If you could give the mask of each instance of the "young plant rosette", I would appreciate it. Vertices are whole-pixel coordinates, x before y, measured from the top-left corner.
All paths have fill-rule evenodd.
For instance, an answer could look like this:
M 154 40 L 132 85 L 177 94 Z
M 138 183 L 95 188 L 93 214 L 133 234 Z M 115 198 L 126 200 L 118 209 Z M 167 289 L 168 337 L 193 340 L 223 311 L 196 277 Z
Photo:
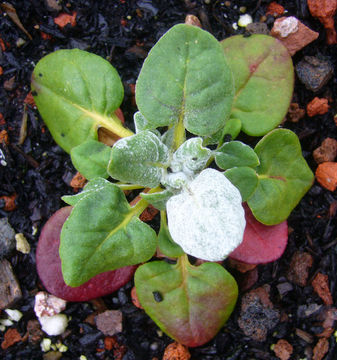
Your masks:
M 115 114 L 123 99 L 123 86 L 115 69 L 104 58 L 79 50 L 60 50 L 46 56 L 37 64 L 32 77 L 32 89 L 37 106 L 55 141 L 70 155 L 76 169 L 89 180 L 82 192 L 73 196 L 64 196 L 63 200 L 73 207 L 63 219 L 59 249 L 65 286 L 77 289 L 101 274 L 140 264 L 135 274 L 135 286 L 141 305 L 162 330 L 179 342 L 188 346 L 199 346 L 212 339 L 229 317 L 237 300 L 238 288 L 234 278 L 218 263 L 230 256 L 246 263 L 266 263 L 281 256 L 287 243 L 287 228 L 286 219 L 312 184 L 313 175 L 302 155 L 299 140 L 291 130 L 277 128 L 287 111 L 292 95 L 294 74 L 291 59 L 286 49 L 275 39 L 266 35 L 234 36 L 219 43 L 210 33 L 193 26 L 180 24 L 170 29 L 151 50 L 143 65 L 136 86 L 136 101 L 139 111 L 134 114 L 135 133 L 125 128 Z M 150 203 L 160 211 L 161 226 L 158 234 L 138 218 Z M 241 142 L 238 137 L 241 131 L 251 136 L 263 136 L 254 148 Z M 137 190 L 142 198 L 132 207 L 127 200 L 123 190 Z M 174 265 L 160 260 L 146 262 L 154 257 L 158 248 L 165 256 L 176 259 Z M 200 266 L 191 265 L 187 254 L 206 261 Z M 38 265 L 43 254 L 40 250 L 37 254 Z M 46 264 L 39 273 L 49 271 Z

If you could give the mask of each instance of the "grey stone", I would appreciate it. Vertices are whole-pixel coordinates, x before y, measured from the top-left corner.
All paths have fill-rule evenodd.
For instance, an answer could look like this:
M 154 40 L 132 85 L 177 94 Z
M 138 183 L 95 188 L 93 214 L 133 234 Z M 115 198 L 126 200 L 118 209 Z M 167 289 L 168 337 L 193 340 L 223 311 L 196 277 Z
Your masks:
M 5 309 L 11 306 L 22 297 L 22 293 L 18 282 L 13 272 L 11 264 L 5 259 L 0 260 L 0 280 L 1 278 L 0 285 L 0 309 Z
M 268 331 L 272 330 L 276 326 L 279 321 L 280 317 L 279 311 L 273 308 L 273 304 L 270 302 L 268 293 L 264 287 L 260 287 L 260 288 L 252 290 L 244 295 L 242 298 L 240 316 L 238 320 L 238 324 L 246 336 L 250 337 L 256 341 L 265 341 Z
M 15 238 L 15 232 L 14 230 L 9 223 L 7 218 L 3 218 L 1 219 L 0 220 L 0 259 L 9 255 L 15 248 L 16 243 Z
M 246 31 L 250 33 L 251 34 L 262 34 L 269 35 L 270 33 L 270 32 L 266 23 L 257 22 L 255 23 L 251 23 L 246 26 Z
M 99 330 L 103 332 L 104 335 L 108 336 L 112 336 L 122 331 L 122 313 L 118 310 L 108 310 L 98 315 L 95 319 L 96 325 Z
M 59 0 L 44 0 L 45 4 L 48 10 L 52 12 L 58 12 L 62 10 L 62 7 Z
M 329 81 L 333 74 L 333 67 L 329 61 L 321 59 L 317 57 L 311 56 L 305 56 L 296 66 L 296 72 L 298 77 L 308 90 L 315 92 L 319 91 L 325 84 Z

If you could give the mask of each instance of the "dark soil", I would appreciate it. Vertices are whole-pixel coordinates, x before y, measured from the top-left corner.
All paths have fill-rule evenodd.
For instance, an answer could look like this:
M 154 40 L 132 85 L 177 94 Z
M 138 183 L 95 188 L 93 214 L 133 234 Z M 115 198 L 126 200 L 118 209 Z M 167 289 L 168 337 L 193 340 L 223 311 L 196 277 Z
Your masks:
M 131 125 L 132 115 L 135 110 L 132 89 L 146 54 L 163 33 L 175 24 L 183 22 L 186 15 L 192 13 L 201 19 L 203 27 L 220 40 L 232 34 L 243 33 L 245 29 L 233 30 L 232 23 L 238 20 L 243 5 L 256 22 L 265 14 L 269 1 L 235 1 L 129 0 L 76 0 L 62 1 L 62 11 L 54 11 L 47 7 L 48 0 L 10 0 L 25 28 L 33 36 L 31 41 L 4 12 L 0 13 L 0 66 L 4 69 L 0 79 L 0 130 L 8 131 L 9 143 L 0 145 L 8 166 L 0 166 L 0 196 L 17 194 L 15 211 L 5 211 L 5 201 L 0 199 L 0 217 L 7 217 L 14 230 L 25 235 L 33 250 L 27 255 L 16 252 L 8 257 L 18 278 L 23 295 L 21 300 L 12 306 L 23 312 L 23 318 L 13 326 L 23 336 L 27 333 L 27 321 L 34 318 L 34 294 L 43 288 L 35 271 L 35 250 L 40 230 L 48 218 L 63 205 L 60 196 L 74 193 L 69 184 L 75 172 L 67 154 L 55 144 L 33 105 L 24 106 L 24 100 L 30 90 L 30 77 L 35 64 L 45 55 L 60 48 L 81 48 L 108 58 L 117 69 L 124 83 L 126 96 L 122 107 L 127 123 Z M 337 223 L 335 213 L 337 197 L 335 192 L 328 191 L 316 183 L 289 217 L 290 234 L 288 246 L 284 255 L 276 262 L 258 267 L 258 280 L 254 287 L 270 284 L 270 297 L 274 307 L 280 311 L 281 319 L 264 342 L 254 341 L 244 335 L 237 322 L 240 312 L 240 302 L 227 324 L 213 340 L 204 346 L 190 350 L 193 359 L 276 359 L 271 347 L 280 339 L 286 339 L 294 347 L 291 359 L 309 358 L 323 328 L 317 316 L 303 316 L 303 305 L 324 305 L 309 283 L 318 272 L 328 275 L 332 297 L 336 300 Z M 116 338 L 125 355 L 118 357 L 116 352 L 104 350 L 104 335 L 95 327 L 83 321 L 94 311 L 93 303 L 68 303 L 65 313 L 72 317 L 66 335 L 58 339 L 69 348 L 61 359 L 78 359 L 82 354 L 89 359 L 162 359 L 165 347 L 173 341 L 162 333 L 143 311 L 132 306 L 130 294 L 133 284 L 129 283 L 118 292 L 102 298 L 109 309 L 120 309 L 123 313 L 123 331 Z M 288 122 L 284 125 L 297 133 L 301 141 L 304 156 L 314 172 L 317 166 L 311 154 L 326 137 L 337 138 L 335 121 L 337 80 L 335 73 L 331 80 L 317 94 L 310 91 L 296 78 L 294 100 L 303 108 L 316 96 L 329 98 L 331 107 L 328 113 L 310 118 L 306 116 L 296 124 Z M 294 15 L 312 29 L 320 33 L 319 38 L 292 57 L 295 65 L 306 55 L 323 57 L 336 66 L 337 45 L 326 45 L 325 30 L 318 20 L 311 17 L 305 0 L 280 1 L 290 15 Z M 310 253 L 315 261 L 309 271 L 309 279 L 304 287 L 292 284 L 292 289 L 281 296 L 276 286 L 285 282 L 292 255 L 298 250 Z M 0 359 L 42 359 L 44 355 L 39 346 L 26 340 L 0 351 Z M 76 26 L 68 25 L 61 30 L 52 20 L 61 12 L 70 13 L 77 11 Z M 337 359 L 336 338 L 332 335 L 328 340 L 329 350 L 325 359 Z M 27 135 L 23 143 L 18 145 L 20 130 L 24 114 L 28 116 Z M 312 342 L 307 342 L 295 334 L 298 328 L 312 335 Z M 268 16 L 266 21 L 270 29 L 275 18 Z M 18 47 L 19 38 L 25 41 Z M 4 335 L 3 331 L 0 335 L 0 344 Z M 52 338 L 54 344 L 58 338 Z

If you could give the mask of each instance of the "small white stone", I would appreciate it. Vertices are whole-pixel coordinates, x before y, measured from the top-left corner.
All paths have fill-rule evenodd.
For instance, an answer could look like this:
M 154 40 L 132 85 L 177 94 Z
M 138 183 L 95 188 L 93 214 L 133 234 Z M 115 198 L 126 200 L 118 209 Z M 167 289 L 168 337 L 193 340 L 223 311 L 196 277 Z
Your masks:
M 45 338 L 41 341 L 40 346 L 42 351 L 44 352 L 48 352 L 51 348 L 51 339 L 47 338 Z
M 64 300 L 47 293 L 48 292 L 41 292 L 43 291 L 36 293 L 35 299 L 35 303 L 34 310 L 36 314 L 37 317 L 39 318 L 43 316 L 52 316 L 57 314 L 64 310 L 66 306 L 66 301 Z
M 14 324 L 12 320 L 8 319 L 0 319 L 0 323 L 1 325 L 6 327 L 6 326 L 8 327 L 13 325 Z
M 30 251 L 30 245 L 25 237 L 22 233 L 19 233 L 15 235 L 16 245 L 16 250 L 24 254 L 28 254 Z
M 275 21 L 273 30 L 275 33 L 280 35 L 280 37 L 284 38 L 289 36 L 290 34 L 295 33 L 298 31 L 299 27 L 299 22 L 297 18 L 292 16 L 286 18 L 281 21 Z
M 15 321 L 16 322 L 17 322 L 21 319 L 23 315 L 19 310 L 5 309 L 5 311 L 11 320 Z
M 238 24 L 236 22 L 232 24 L 233 29 L 236 30 L 238 29 Z
M 39 321 L 41 325 L 42 330 L 51 336 L 56 336 L 62 334 L 66 330 L 68 323 L 68 319 L 66 315 L 64 314 L 56 314 L 58 315 L 50 316 L 44 316 L 39 318 Z
M 0 325 L 0 331 L 3 332 L 7 329 L 6 328 L 4 325 Z
M 244 14 L 239 17 L 238 25 L 241 27 L 245 27 L 249 24 L 253 22 L 253 21 L 252 17 L 248 14 Z

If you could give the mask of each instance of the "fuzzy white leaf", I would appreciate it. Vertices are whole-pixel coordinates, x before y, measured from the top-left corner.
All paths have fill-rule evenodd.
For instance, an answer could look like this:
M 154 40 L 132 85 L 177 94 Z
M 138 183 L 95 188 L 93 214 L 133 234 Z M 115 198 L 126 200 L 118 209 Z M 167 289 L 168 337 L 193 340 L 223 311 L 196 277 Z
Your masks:
M 202 138 L 196 137 L 197 138 L 192 138 L 184 142 L 177 150 L 173 155 L 172 161 L 170 166 L 173 172 L 177 172 L 182 171 L 186 173 L 197 172 L 202 170 L 206 166 L 207 162 L 211 155 L 211 150 L 202 146 Z
M 181 246 L 186 253 L 201 259 L 211 261 L 221 261 L 239 245 L 242 241 L 246 222 L 240 193 L 238 189 L 220 172 L 214 169 L 209 168 L 202 171 L 188 186 L 183 192 L 170 198 L 167 203 L 168 229 L 174 241 Z

